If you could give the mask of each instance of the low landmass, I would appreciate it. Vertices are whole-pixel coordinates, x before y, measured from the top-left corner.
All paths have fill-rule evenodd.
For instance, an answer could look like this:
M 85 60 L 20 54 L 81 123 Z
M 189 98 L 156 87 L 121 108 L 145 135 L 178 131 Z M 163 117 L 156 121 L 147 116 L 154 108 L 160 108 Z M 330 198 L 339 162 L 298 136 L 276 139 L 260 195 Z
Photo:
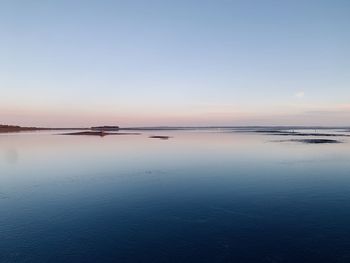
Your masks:
M 167 140 L 172 137 L 168 136 L 161 136 L 157 135 L 159 136 L 149 136 L 149 138 L 153 138 L 158 139 Z
M 116 133 L 100 131 L 83 131 L 81 132 L 65 133 L 59 134 L 62 135 L 75 135 L 80 136 L 84 135 L 89 136 L 98 136 L 103 137 L 109 135 L 140 135 L 140 133 Z
M 117 131 L 121 128 L 118 126 L 98 126 L 96 127 L 91 127 L 91 130 L 98 131 Z
M 274 130 L 254 130 L 250 132 L 269 134 L 268 135 L 288 136 L 309 136 L 328 137 L 350 137 L 350 135 L 349 134 L 335 133 L 321 133 L 313 132 L 315 133 L 303 132 L 286 131 Z
M 25 131 L 30 131 L 43 130 L 46 128 L 30 127 L 24 127 L 12 125 L 1 125 L 0 123 L 0 133 L 18 132 Z
M 69 131 L 76 130 L 83 131 L 88 130 L 100 132 L 103 131 L 103 132 L 108 131 L 117 131 L 120 129 L 119 126 L 100 126 L 88 128 L 76 128 L 78 127 L 70 128 L 57 128 L 37 127 L 24 127 L 16 125 L 6 125 L 0 124 L 0 133 L 20 132 L 25 131 L 46 131 L 44 130 L 51 131 L 65 131 L 71 130 Z
M 277 141 L 280 142 L 298 142 L 308 144 L 326 144 L 341 143 L 341 141 L 330 139 L 289 139 L 291 140 L 287 140 Z

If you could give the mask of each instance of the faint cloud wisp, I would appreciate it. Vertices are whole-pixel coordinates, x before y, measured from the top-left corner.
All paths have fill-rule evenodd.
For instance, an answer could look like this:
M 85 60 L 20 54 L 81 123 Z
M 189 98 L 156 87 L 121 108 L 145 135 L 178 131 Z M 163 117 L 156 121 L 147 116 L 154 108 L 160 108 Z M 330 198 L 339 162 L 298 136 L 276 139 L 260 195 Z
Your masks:
M 298 99 L 304 98 L 305 94 L 305 92 L 303 91 L 299 91 L 301 92 L 297 92 L 295 95 L 295 97 L 300 98 Z

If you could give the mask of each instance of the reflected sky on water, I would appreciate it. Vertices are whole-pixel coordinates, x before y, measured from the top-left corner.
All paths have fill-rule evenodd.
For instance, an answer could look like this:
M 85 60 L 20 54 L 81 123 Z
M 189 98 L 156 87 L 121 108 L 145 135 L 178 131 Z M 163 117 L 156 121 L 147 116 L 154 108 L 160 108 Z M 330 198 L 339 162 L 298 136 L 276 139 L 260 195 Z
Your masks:
M 92 136 L 70 136 L 56 135 L 62 132 L 38 132 L 0 135 L 0 262 L 350 262 L 350 168 L 350 140 L 346 137 L 337 138 L 344 143 L 312 145 L 295 142 L 278 142 L 279 136 L 221 130 L 208 130 L 188 131 L 143 131 L 141 135 L 127 135 L 98 137 Z M 149 135 L 169 135 L 173 137 L 168 140 L 150 139 Z

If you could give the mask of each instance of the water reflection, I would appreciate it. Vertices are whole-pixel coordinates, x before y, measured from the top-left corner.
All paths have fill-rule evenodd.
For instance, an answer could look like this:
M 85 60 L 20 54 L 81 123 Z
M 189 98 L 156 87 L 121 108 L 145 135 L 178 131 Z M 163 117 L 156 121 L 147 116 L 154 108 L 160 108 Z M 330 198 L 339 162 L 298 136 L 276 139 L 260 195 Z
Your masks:
M 6 162 L 10 164 L 14 164 L 18 162 L 19 156 L 17 149 L 14 147 L 7 147 L 3 150 L 4 154 L 4 158 L 5 162 Z
M 202 131 L 164 131 L 156 134 L 172 136 L 169 140 L 157 140 L 148 138 L 152 133 L 144 132 L 141 136 L 82 137 L 59 136 L 46 133 L 6 135 L 0 135 L 0 148 L 5 155 L 1 162 L 0 185 L 0 234 L 0 262 L 7 262 L 334 262 L 349 259 L 350 227 L 348 223 L 350 219 L 350 150 L 349 143 L 325 145 L 307 145 L 296 143 L 271 143 L 277 137 L 262 134 Z

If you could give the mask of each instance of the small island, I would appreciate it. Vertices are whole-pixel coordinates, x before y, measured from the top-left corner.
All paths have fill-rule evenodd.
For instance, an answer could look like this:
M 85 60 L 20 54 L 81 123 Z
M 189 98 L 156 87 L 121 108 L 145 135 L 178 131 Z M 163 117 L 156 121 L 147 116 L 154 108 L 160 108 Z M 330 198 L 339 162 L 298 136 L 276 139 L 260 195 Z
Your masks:
M 120 129 L 119 126 L 98 126 L 96 127 L 91 127 L 90 129 L 94 131 L 118 131 Z
M 8 125 L 0 124 L 0 133 L 9 133 L 27 131 L 70 131 L 75 130 L 79 132 L 70 133 L 66 133 L 66 135 L 94 135 L 96 136 L 115 135 L 137 134 L 135 133 L 111 133 L 109 132 L 115 131 L 119 131 L 119 126 L 102 126 L 87 128 L 58 128 L 36 127 L 24 127 L 16 125 Z
M 327 144 L 342 143 L 341 141 L 332 139 L 292 139 L 288 140 L 280 140 L 276 142 L 297 142 L 307 144 Z
M 0 124 L 0 133 L 18 132 L 25 131 L 32 131 L 41 130 L 45 130 L 45 128 L 31 127 L 24 127 L 13 125 L 4 125 Z
M 140 135 L 140 133 L 122 133 L 110 132 L 106 132 L 102 130 L 100 131 L 84 131 L 80 132 L 66 133 L 58 134 L 61 135 L 69 135 L 82 136 L 86 135 L 87 136 L 98 136 L 103 137 L 109 135 Z
M 163 136 L 157 135 L 159 136 L 149 136 L 149 138 L 159 139 L 163 140 L 167 140 L 172 137 L 168 136 Z

